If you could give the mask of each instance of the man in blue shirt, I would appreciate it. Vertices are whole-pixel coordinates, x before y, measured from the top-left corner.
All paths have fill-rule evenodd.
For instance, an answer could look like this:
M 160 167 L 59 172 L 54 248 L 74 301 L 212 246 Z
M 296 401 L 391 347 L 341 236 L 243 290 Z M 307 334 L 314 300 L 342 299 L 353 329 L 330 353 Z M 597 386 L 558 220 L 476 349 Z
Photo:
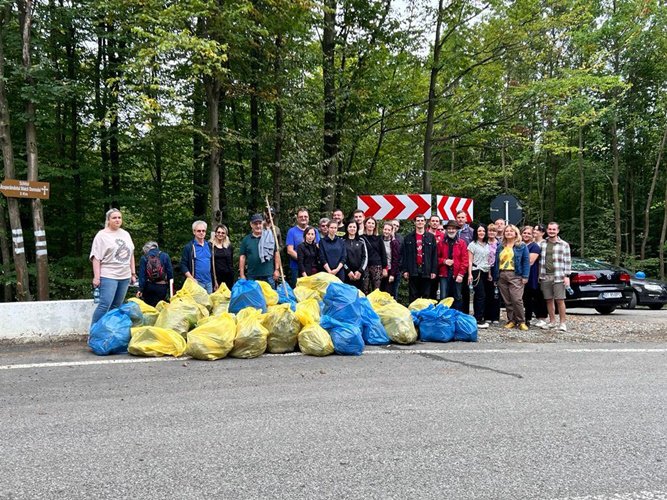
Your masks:
M 292 288 L 295 288 L 298 275 L 298 266 L 296 248 L 304 241 L 304 231 L 309 223 L 309 214 L 307 208 L 298 208 L 296 225 L 289 229 L 285 240 L 290 264 L 290 276 L 289 283 Z M 320 239 L 319 231 L 316 231 L 316 242 L 319 243 Z
M 212 268 L 213 264 L 212 251 L 212 246 L 210 242 L 206 240 L 207 223 L 203 221 L 199 220 L 193 223 L 192 228 L 194 236 L 193 240 L 184 246 L 181 258 L 180 267 L 186 278 L 193 279 L 210 293 L 212 293 Z

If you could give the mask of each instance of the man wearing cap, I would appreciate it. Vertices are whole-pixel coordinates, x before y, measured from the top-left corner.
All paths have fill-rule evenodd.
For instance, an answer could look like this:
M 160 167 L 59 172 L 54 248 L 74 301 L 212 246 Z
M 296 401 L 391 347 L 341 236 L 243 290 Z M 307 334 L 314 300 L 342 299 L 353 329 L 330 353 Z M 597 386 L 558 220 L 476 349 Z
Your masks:
M 212 243 L 206 240 L 207 223 L 199 219 L 192 224 L 192 229 L 194 237 L 189 243 L 184 246 L 181 257 L 180 266 L 181 270 L 187 279 L 193 279 L 210 293 L 212 293 L 213 260 Z
M 425 229 L 426 223 L 424 215 L 416 215 L 415 220 L 415 231 L 405 236 L 401 250 L 401 259 L 400 268 L 404 279 L 408 280 L 409 290 L 409 301 L 411 302 L 418 298 L 428 298 L 430 294 L 431 284 L 436 277 L 437 265 L 437 254 L 435 237 Z
M 440 278 L 440 298 L 454 297 L 453 309 L 462 310 L 462 285 L 465 277 L 468 273 L 468 255 L 466 242 L 460 238 L 458 221 L 449 220 L 445 226 L 445 237 L 440 243 L 437 248 L 438 268 L 438 274 Z
M 309 223 L 309 213 L 307 209 L 302 207 L 297 210 L 296 221 L 296 225 L 290 228 L 287 233 L 286 240 L 287 254 L 288 252 L 290 267 L 290 274 L 289 283 L 292 288 L 295 288 L 298 275 L 298 262 L 296 249 L 304 241 L 304 231 Z M 320 242 L 320 236 L 319 231 L 315 231 L 316 242 Z
M 280 275 L 280 256 L 278 247 L 271 231 L 264 229 L 263 225 L 264 221 L 261 214 L 254 214 L 250 219 L 251 233 L 245 236 L 241 242 L 239 262 L 239 274 L 240 278 L 268 282 L 274 289 L 276 285 L 276 281 Z

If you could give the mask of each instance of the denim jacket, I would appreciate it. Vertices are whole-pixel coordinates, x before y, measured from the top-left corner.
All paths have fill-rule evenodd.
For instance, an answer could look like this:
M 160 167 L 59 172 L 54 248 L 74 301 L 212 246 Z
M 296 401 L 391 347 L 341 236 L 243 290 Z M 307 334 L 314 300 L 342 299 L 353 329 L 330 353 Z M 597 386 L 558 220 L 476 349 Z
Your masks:
M 514 270 L 515 274 L 525 279 L 528 279 L 530 272 L 530 264 L 528 248 L 522 241 L 520 244 L 513 247 L 514 255 Z M 501 244 L 499 244 L 496 253 L 495 262 L 492 271 L 493 275 L 493 279 L 496 283 L 499 278 L 499 261 L 501 252 L 503 248 Z

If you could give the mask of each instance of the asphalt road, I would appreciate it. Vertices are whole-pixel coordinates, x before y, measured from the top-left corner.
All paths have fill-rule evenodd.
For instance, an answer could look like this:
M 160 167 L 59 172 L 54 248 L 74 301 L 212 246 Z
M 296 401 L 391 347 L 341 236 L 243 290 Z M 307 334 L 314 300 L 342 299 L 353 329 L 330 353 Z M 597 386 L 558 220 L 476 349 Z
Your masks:
M 371 348 L 361 357 L 264 356 L 253 360 L 227 359 L 215 362 L 92 356 L 81 343 L 50 346 L 20 346 L 4 349 L 0 357 L 0 498 L 11 498 L 485 498 L 586 499 L 667 498 L 667 343 L 607 345 L 534 344 L 530 345 L 420 344 L 411 347 Z

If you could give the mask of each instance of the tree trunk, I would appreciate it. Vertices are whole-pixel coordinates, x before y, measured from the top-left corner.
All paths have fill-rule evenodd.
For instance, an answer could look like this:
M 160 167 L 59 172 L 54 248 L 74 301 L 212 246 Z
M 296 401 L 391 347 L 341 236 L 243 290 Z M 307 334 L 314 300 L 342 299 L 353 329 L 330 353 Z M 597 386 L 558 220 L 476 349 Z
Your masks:
M 17 292 L 18 301 L 30 300 L 29 279 L 25 254 L 23 235 L 18 202 L 17 198 L 7 198 L 8 211 L 13 243 L 13 258 L 16 272 Z M 4 47 L 0 36 L 0 147 L 2 151 L 5 179 L 15 179 L 15 165 L 11 138 L 9 109 L 5 85 L 4 62 Z M 11 12 L 11 4 L 7 3 L 5 9 L 0 9 L 0 32 L 3 28 Z
M 579 180 L 579 186 L 580 190 L 579 197 L 579 221 L 580 243 L 580 255 L 583 259 L 585 255 L 585 222 L 584 224 L 585 216 L 585 178 L 583 154 L 583 133 L 582 126 L 579 126 L 578 131 L 578 158 Z
M 667 127 L 666 127 L 658 150 L 657 159 L 654 168 L 652 180 L 648 195 L 644 212 L 644 226 L 640 254 L 640 259 L 644 261 L 645 257 L 646 242 L 649 236 L 650 210 L 658 176 L 660 164 L 662 159 L 662 155 L 667 139 Z
M 667 234 L 667 177 L 666 175 L 665 188 L 665 193 L 663 205 L 663 221 L 659 245 L 659 253 L 660 273 L 660 277 L 663 281 L 665 278 L 665 261 L 664 254 L 665 242 Z
M 324 110 L 323 124 L 324 182 L 322 193 L 321 212 L 330 213 L 334 208 L 337 177 L 339 145 L 340 137 L 338 129 L 337 109 L 335 85 L 336 76 L 335 69 L 335 48 L 336 24 L 335 26 L 337 4 L 337 0 L 324 0 L 324 22 L 322 38 L 323 68 L 323 88 Z
M 108 72 L 112 82 L 108 94 L 111 101 L 107 110 L 111 110 L 111 121 L 109 129 L 109 150 L 110 172 L 110 206 L 120 209 L 121 180 L 121 175 L 119 145 L 119 99 L 120 85 L 119 87 L 121 57 L 120 53 L 121 47 L 113 35 L 113 26 L 108 25 L 108 35 L 107 42 Z
M 75 93 L 71 98 L 69 105 L 70 136 L 69 149 L 68 153 L 70 164 L 70 168 L 73 172 L 74 194 L 73 192 L 75 220 L 80 220 L 85 219 L 84 188 L 81 173 L 81 166 L 79 162 L 78 155 L 79 124 L 78 119 L 78 100 Z M 76 81 L 77 76 L 76 71 L 77 66 L 76 49 L 76 28 L 70 19 L 68 29 L 68 36 L 66 45 L 67 61 L 67 74 L 70 81 Z M 74 235 L 75 255 L 83 255 L 83 226 L 80 224 L 75 224 Z
M 243 146 L 239 138 L 241 132 L 237 109 L 235 101 L 231 100 L 232 123 L 236 134 L 236 160 L 239 172 L 241 192 L 241 199 L 247 200 L 247 190 L 245 166 L 243 162 Z
M 6 222 L 5 207 L 4 197 L 0 196 L 0 255 L 2 258 L 2 276 L 7 280 L 9 276 L 11 272 L 11 257 L 8 234 L 9 234 Z M 12 285 L 7 281 L 6 280 L 3 288 L 3 302 L 9 302 L 12 300 Z
M 377 142 L 375 150 L 372 158 L 370 164 L 367 174 L 365 177 L 365 191 L 369 192 L 370 188 L 370 184 L 373 179 L 374 181 L 375 169 L 378 162 L 379 156 L 383 143 L 386 132 L 385 121 L 386 108 L 383 106 L 381 113 L 381 118 L 379 123 L 380 131 Z
M 100 143 L 100 175 L 102 179 L 102 193 L 105 207 L 108 208 L 108 201 L 111 197 L 109 169 L 108 134 L 108 130 L 106 124 L 106 113 L 108 106 L 108 102 L 106 85 L 107 73 L 107 60 L 106 53 L 107 47 L 106 38 L 102 35 L 106 29 L 106 25 L 101 21 L 98 26 L 99 33 L 97 41 L 97 51 L 94 77 L 95 93 L 95 114 L 98 130 L 98 135 Z
M 271 171 L 273 188 L 272 193 L 272 203 L 277 212 L 280 213 L 282 185 L 282 151 L 284 140 L 284 112 L 282 102 L 282 81 L 280 77 L 282 70 L 282 56 L 283 40 L 282 35 L 278 34 L 275 39 L 276 55 L 274 66 L 274 81 L 276 85 L 276 97 L 274 109 L 275 115 L 274 125 L 275 131 L 275 137 L 273 159 L 272 167 Z
M 439 0 L 437 15 L 432 65 L 430 75 L 425 133 L 423 149 L 422 193 L 431 193 L 432 146 L 436 100 L 436 92 L 437 78 L 440 70 L 441 36 L 443 9 L 443 0 Z
M 37 299 L 44 301 L 49 299 L 48 264 L 48 257 L 46 236 L 42 203 L 41 199 L 35 198 L 32 201 L 32 214 L 36 251 L 37 285 Z M 27 164 L 27 177 L 29 181 L 38 181 L 39 176 L 37 138 L 35 104 L 31 97 L 28 97 L 25 106 L 26 123 L 25 128 Z M 22 39 L 22 65 L 25 77 L 26 88 L 34 88 L 34 81 L 31 74 L 31 32 L 33 9 L 33 0 L 19 0 L 17 3 L 19 8 Z
M 612 192 L 614 215 L 615 237 L 615 249 L 613 263 L 618 266 L 620 262 L 622 240 L 621 227 L 621 213 L 619 187 L 619 176 L 620 176 L 618 143 L 616 111 L 613 115 L 611 126 L 612 153 L 613 159 L 612 182 Z
M 256 212 L 262 205 L 260 194 L 260 173 L 259 120 L 258 81 L 253 81 L 250 99 L 250 117 L 251 131 L 250 135 L 251 143 L 251 169 L 249 211 Z M 260 70 L 258 67 L 254 67 L 253 74 Z
M 210 201 L 210 207 L 209 218 L 212 230 L 221 220 L 220 207 L 220 173 L 219 169 L 220 159 L 219 114 L 220 92 L 221 87 L 220 82 L 216 77 L 205 77 L 205 84 L 207 112 L 208 162 L 208 174 Z

